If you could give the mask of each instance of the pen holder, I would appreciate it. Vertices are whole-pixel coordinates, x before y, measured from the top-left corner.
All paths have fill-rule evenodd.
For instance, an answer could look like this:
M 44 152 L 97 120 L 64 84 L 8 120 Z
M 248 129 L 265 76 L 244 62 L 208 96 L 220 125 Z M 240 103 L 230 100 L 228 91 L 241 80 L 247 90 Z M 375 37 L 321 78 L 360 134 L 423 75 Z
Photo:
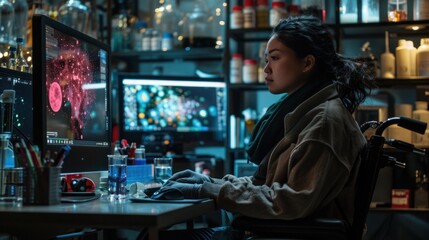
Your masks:
M 52 205 L 59 204 L 60 202 L 61 189 L 60 180 L 61 167 L 34 167 L 30 168 L 25 168 L 24 173 L 24 180 L 23 203 L 25 205 Z

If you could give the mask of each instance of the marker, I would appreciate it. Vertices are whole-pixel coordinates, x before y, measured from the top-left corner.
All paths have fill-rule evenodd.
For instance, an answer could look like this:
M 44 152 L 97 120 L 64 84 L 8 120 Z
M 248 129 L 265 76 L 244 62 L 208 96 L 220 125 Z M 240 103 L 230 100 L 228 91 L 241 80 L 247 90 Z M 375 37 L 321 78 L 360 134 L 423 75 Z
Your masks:
M 71 149 L 70 145 L 66 145 L 62 147 L 60 151 L 56 157 L 54 161 L 54 166 L 61 167 L 65 158 L 70 153 Z

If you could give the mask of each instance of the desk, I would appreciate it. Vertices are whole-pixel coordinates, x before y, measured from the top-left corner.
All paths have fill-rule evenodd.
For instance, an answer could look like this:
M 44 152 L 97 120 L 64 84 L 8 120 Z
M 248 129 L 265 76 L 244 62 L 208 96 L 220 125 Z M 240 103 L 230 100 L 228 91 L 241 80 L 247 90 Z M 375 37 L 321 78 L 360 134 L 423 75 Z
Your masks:
M 129 201 L 121 202 L 110 202 L 105 196 L 97 200 L 79 204 L 64 203 L 59 205 L 43 206 L 14 206 L 0 205 L 0 232 L 16 235 L 25 239 L 36 239 L 36 235 L 41 239 L 45 239 L 71 230 L 89 227 L 104 229 L 142 229 L 147 226 L 149 232 L 149 239 L 154 240 L 158 239 L 158 230 L 175 224 L 180 223 L 211 212 L 215 210 L 214 200 L 207 200 L 196 204 L 182 203 L 178 204 L 164 203 L 133 203 Z

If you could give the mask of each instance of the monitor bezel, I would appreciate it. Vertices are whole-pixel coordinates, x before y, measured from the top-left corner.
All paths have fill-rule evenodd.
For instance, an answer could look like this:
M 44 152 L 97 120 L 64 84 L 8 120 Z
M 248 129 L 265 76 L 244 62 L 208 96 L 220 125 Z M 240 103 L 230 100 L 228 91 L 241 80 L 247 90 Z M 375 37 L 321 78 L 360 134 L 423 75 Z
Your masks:
M 59 151 L 62 146 L 56 145 L 48 145 L 47 142 L 46 110 L 43 110 L 47 107 L 46 96 L 46 52 L 44 51 L 46 47 L 46 26 L 51 27 L 72 37 L 75 37 L 90 44 L 94 45 L 107 52 L 107 64 L 106 85 L 107 97 L 106 101 L 107 107 L 106 120 L 108 121 L 107 138 L 107 146 L 84 146 L 72 145 L 70 153 L 63 163 L 62 170 L 63 173 L 104 171 L 107 170 L 107 155 L 111 153 L 112 130 L 111 115 L 111 88 L 110 77 L 111 79 L 110 69 L 111 65 L 110 60 L 111 55 L 110 46 L 74 29 L 43 15 L 34 15 L 32 19 L 33 49 L 33 118 L 34 125 L 33 130 L 33 142 L 39 146 L 42 156 L 49 150 L 50 152 Z
M 140 74 L 136 73 L 121 72 L 116 75 L 118 82 L 118 93 L 117 93 L 119 105 L 118 112 L 119 119 L 118 123 L 119 131 L 119 137 L 131 141 L 137 142 L 138 144 L 142 144 L 142 131 L 126 131 L 123 129 L 124 123 L 124 112 L 123 114 L 124 103 L 123 80 L 127 79 L 132 80 L 136 80 L 183 81 L 208 82 L 219 82 L 225 84 L 225 88 L 224 111 L 226 111 L 227 98 L 226 91 L 226 83 L 224 82 L 224 78 L 220 77 L 214 78 L 202 78 L 191 76 L 192 77 L 176 76 L 157 76 Z M 191 152 L 200 147 L 217 147 L 225 145 L 226 137 L 226 115 L 225 115 L 223 131 L 193 132 L 171 132 L 176 135 L 173 137 L 173 141 L 170 146 L 153 147 L 155 150 L 167 152 L 172 151 L 170 152 L 180 151 L 175 153 Z M 147 131 L 149 136 L 152 133 L 164 134 L 163 130 L 159 132 L 155 131 Z M 182 135 L 178 138 L 178 134 Z M 146 149 L 150 151 L 151 148 Z

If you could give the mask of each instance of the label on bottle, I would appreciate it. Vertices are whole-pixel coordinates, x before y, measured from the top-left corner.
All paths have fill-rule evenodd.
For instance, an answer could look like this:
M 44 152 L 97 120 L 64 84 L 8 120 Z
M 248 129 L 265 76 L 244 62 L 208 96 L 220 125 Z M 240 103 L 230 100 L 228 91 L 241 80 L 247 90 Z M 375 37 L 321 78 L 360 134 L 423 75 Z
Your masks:
M 243 10 L 244 20 L 244 28 L 255 28 L 256 24 L 255 23 L 255 11 L 251 8 L 246 8 Z

